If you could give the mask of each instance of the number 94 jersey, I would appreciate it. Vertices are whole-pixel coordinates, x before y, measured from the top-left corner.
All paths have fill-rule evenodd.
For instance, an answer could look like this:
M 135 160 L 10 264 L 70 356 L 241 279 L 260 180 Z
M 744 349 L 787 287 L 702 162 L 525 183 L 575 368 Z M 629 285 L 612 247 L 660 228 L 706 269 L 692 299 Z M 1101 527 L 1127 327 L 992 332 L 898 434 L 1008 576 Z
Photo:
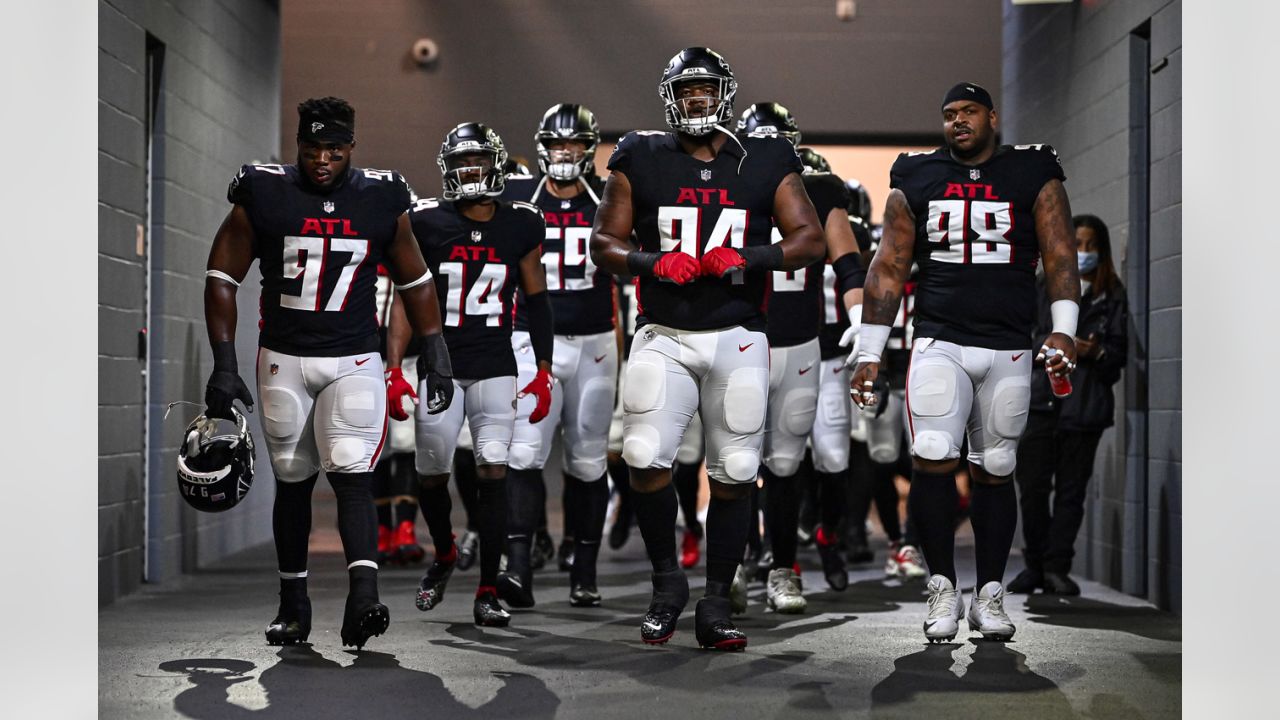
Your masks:
M 901 154 L 891 169 L 890 186 L 903 191 L 916 221 L 914 256 L 920 270 L 914 309 L 914 335 L 969 346 L 1015 351 L 1027 348 L 1036 319 L 1037 305 L 1035 271 L 1040 256 L 1033 211 L 1039 192 L 1049 180 L 1066 180 L 1056 153 L 1049 145 L 1000 146 L 991 158 L 976 167 L 956 162 L 945 147 L 929 152 Z
M 478 222 L 464 216 L 453 202 L 431 198 L 417 201 L 410 215 L 414 234 L 433 276 L 442 316 L 444 338 L 448 346 L 456 379 L 476 380 L 518 374 L 511 342 L 513 295 L 521 280 L 519 262 L 531 252 L 538 252 L 546 231 L 541 211 L 529 203 L 497 201 L 495 214 L 487 222 Z
M 306 357 L 330 357 L 379 352 L 379 335 L 375 296 L 376 269 L 395 235 L 398 218 L 413 204 L 413 193 L 399 172 L 352 168 L 331 188 L 323 192 L 309 184 L 295 165 L 244 165 L 228 187 L 228 201 L 246 209 L 255 234 L 254 251 L 262 275 L 260 346 L 283 354 Z

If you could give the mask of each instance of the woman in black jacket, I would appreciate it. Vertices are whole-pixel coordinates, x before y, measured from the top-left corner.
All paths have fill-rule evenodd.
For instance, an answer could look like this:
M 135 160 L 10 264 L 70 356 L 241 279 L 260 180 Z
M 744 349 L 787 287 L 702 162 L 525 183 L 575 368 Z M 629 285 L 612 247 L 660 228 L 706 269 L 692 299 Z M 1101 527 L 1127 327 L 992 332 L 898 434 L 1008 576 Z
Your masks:
M 1046 372 L 1033 371 L 1029 423 L 1019 445 L 1016 472 L 1020 493 L 1026 567 L 1007 587 L 1010 592 L 1032 593 L 1037 587 L 1051 594 L 1079 595 L 1079 586 L 1068 576 L 1074 554 L 1074 543 L 1083 519 L 1086 492 L 1101 434 L 1112 425 L 1115 407 L 1113 388 L 1126 364 L 1128 340 L 1128 306 L 1125 291 L 1114 269 L 1108 228 L 1096 215 L 1079 215 L 1074 218 L 1082 288 L 1076 344 L 1079 365 L 1071 376 L 1073 391 L 1066 399 L 1053 396 Z M 1039 347 L 1051 329 L 1050 304 L 1041 278 L 1038 322 L 1033 347 Z

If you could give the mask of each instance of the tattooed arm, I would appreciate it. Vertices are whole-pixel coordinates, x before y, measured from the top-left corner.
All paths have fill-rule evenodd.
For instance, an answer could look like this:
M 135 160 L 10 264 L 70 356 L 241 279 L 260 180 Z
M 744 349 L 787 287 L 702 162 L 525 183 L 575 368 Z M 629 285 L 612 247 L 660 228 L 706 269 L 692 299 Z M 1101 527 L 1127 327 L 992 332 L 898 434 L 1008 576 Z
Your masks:
M 879 358 L 888 337 L 888 332 L 901 306 L 904 285 L 909 275 L 913 260 L 916 229 L 914 216 L 902 191 L 894 188 L 889 195 L 884 213 L 883 232 L 879 246 L 869 269 L 864 288 L 861 335 L 866 338 L 866 345 L 860 350 L 851 384 L 851 394 L 858 407 L 874 406 L 879 400 L 870 389 L 878 374 Z
M 1078 306 L 1080 298 L 1080 282 L 1076 253 L 1077 247 L 1068 197 L 1061 181 L 1054 179 L 1046 183 L 1039 192 L 1033 210 L 1037 237 L 1043 261 L 1047 294 L 1049 302 L 1067 301 Z M 1072 320 L 1070 332 L 1052 332 L 1042 347 L 1059 350 L 1059 354 L 1046 360 L 1046 367 L 1055 374 L 1069 373 L 1076 360 L 1076 350 L 1072 336 L 1076 328 Z M 1055 316 L 1055 326 L 1060 321 Z

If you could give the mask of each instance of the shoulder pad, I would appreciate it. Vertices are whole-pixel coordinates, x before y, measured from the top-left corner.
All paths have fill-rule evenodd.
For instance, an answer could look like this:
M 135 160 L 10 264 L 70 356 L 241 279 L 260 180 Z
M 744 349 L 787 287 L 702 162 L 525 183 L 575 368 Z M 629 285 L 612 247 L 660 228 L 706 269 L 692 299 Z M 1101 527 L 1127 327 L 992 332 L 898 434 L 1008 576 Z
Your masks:
M 535 205 L 524 201 L 511 201 L 511 207 L 526 210 L 537 214 L 541 219 L 543 216 L 543 211 Z

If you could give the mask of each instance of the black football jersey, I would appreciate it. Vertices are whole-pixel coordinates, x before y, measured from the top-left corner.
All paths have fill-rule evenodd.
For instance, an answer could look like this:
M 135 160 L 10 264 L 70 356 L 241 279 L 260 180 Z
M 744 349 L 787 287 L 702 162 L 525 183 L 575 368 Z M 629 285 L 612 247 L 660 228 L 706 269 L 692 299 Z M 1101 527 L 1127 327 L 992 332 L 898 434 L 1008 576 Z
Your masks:
M 295 165 L 244 165 L 228 187 L 228 201 L 246 208 L 255 234 L 254 253 L 261 271 L 261 315 L 259 344 L 264 348 L 295 356 L 343 356 L 379 351 L 379 327 L 375 298 L 376 269 L 395 235 L 398 218 L 411 206 L 415 198 L 404 178 L 398 172 L 352 168 L 332 187 L 322 191 L 310 183 Z
M 914 332 L 917 337 L 930 337 L 962 345 L 1004 350 L 1028 348 L 1036 317 L 1035 271 L 1040 256 L 1033 215 L 1034 202 L 1044 185 L 1052 179 L 1066 180 L 1056 153 L 1049 145 L 1000 146 L 991 158 L 976 167 L 956 162 L 945 147 L 929 152 L 901 154 L 891 169 L 890 187 L 902 190 L 916 219 L 915 258 L 921 270 L 915 299 Z
M 560 199 L 547 192 L 542 179 L 529 176 L 508 176 L 502 199 L 528 201 L 542 210 L 546 225 L 542 251 L 548 291 L 555 319 L 555 333 L 559 335 L 586 335 L 607 332 L 614 328 L 613 298 L 615 293 L 611 274 L 597 268 L 590 258 L 589 241 L 603 183 L 594 176 L 587 177 L 588 188 L 572 199 Z M 523 302 L 523 291 L 517 291 L 515 329 L 528 330 L 527 310 Z
M 823 360 L 847 356 L 851 349 L 838 344 L 849 324 L 848 314 L 845 308 L 843 296 L 845 291 L 852 289 L 839 287 L 836 272 L 829 259 L 823 267 L 822 306 L 822 326 L 819 333 L 820 355 Z M 871 241 L 870 228 L 864 220 L 852 216 L 849 223 L 859 250 L 869 247 Z
M 818 337 L 825 313 L 823 308 L 824 272 L 825 260 L 820 260 L 798 271 L 771 271 L 767 311 L 767 333 L 771 347 L 782 347 L 798 345 Z M 850 200 L 849 192 L 840 178 L 832 173 L 802 175 L 803 183 L 824 230 L 829 213 L 836 208 L 847 208 Z M 781 233 L 775 226 L 771 238 L 776 243 L 782 239 Z
M 696 259 L 718 246 L 741 247 L 771 244 L 773 198 L 778 186 L 788 173 L 801 173 L 802 167 L 794 148 L 784 139 L 775 136 L 730 138 L 711 162 L 701 161 L 684 152 L 673 133 L 637 130 L 621 138 L 607 166 L 626 175 L 630 182 L 633 211 L 633 228 L 640 250 L 648 252 L 684 251 Z M 735 272 L 724 278 L 703 277 L 683 286 L 650 277 L 640 278 L 637 290 L 638 326 L 653 323 L 685 330 L 711 330 L 739 325 L 758 332 L 766 329 L 764 307 L 768 279 L 763 272 Z
M 443 322 L 443 335 L 449 349 L 455 378 L 476 379 L 518 374 L 511 344 L 513 295 L 521 280 L 519 263 L 529 252 L 536 251 L 545 236 L 542 214 L 536 207 L 527 203 L 498 201 L 495 215 L 487 222 L 477 222 L 462 215 L 455 203 L 431 198 L 416 202 L 411 213 L 413 231 L 433 275 Z

